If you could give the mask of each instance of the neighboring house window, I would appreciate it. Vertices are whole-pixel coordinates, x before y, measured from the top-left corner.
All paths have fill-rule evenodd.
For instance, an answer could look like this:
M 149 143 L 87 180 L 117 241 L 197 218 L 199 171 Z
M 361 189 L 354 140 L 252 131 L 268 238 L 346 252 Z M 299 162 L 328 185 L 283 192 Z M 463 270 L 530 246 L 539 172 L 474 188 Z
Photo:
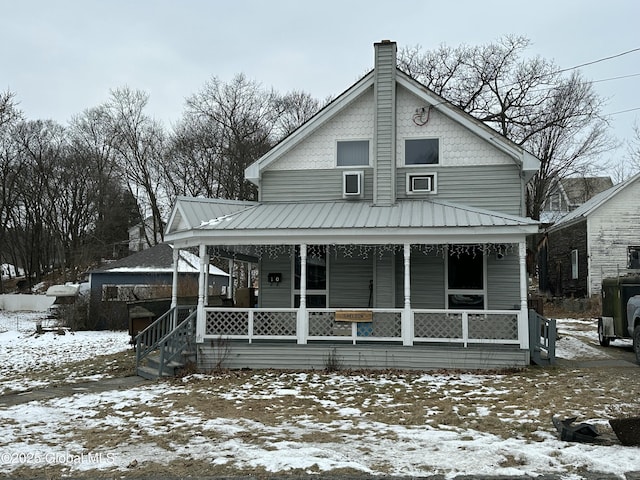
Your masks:
M 575 249 L 571 251 L 571 278 L 574 279 L 578 279 L 578 251 L 579 250 Z
M 369 166 L 369 140 L 358 140 L 356 141 L 337 141 L 337 167 L 363 166 Z
M 326 248 L 323 246 L 313 246 L 308 253 L 306 264 L 306 306 L 309 308 L 326 308 L 327 304 L 327 261 Z M 299 308 L 300 302 L 301 261 L 299 247 L 296 247 L 295 265 L 294 304 L 294 308 Z
M 482 252 L 470 248 L 458 252 L 454 251 L 450 251 L 447 256 L 448 260 L 447 269 L 447 296 L 448 300 L 447 305 L 449 309 L 463 309 L 480 310 L 485 308 L 485 299 L 486 295 L 485 284 L 485 258 Z
M 405 165 L 430 165 L 439 164 L 439 139 L 407 139 L 405 142 Z
M 640 269 L 640 246 L 628 246 L 628 264 L 627 269 Z

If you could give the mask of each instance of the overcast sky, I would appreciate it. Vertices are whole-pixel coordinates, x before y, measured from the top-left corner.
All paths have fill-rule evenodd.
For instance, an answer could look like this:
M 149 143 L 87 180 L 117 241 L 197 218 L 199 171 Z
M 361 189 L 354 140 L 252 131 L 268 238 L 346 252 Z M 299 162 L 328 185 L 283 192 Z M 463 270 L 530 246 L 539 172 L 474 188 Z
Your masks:
M 281 93 L 295 89 L 306 91 L 319 100 L 342 92 L 373 66 L 373 43 L 386 38 L 397 42 L 399 47 L 420 45 L 427 50 L 443 43 L 453 46 L 486 44 L 505 34 L 523 34 L 533 42 L 527 54 L 554 60 L 560 68 L 572 67 L 640 48 L 640 3 L 636 0 L 538 0 L 531 2 L 512 0 L 321 0 L 245 0 L 0 0 L 0 89 L 14 92 L 27 119 L 53 119 L 64 124 L 75 114 L 108 100 L 109 90 L 126 85 L 150 94 L 149 113 L 169 126 L 181 117 L 185 98 L 200 90 L 213 75 L 226 82 L 239 72 Z M 581 68 L 585 78 L 595 81 L 596 92 L 610 99 L 605 114 L 640 108 L 640 50 Z M 640 110 L 612 115 L 612 126 L 619 139 L 631 138 L 633 122 L 640 118 Z M 606 80 L 629 75 L 626 79 Z

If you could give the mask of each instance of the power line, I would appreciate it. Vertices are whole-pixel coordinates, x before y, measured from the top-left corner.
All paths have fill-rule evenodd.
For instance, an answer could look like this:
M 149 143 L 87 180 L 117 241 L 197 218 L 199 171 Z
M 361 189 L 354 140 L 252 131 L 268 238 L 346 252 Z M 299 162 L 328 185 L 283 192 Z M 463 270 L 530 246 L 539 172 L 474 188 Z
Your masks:
M 638 51 L 640 51 L 640 47 L 639 47 L 624 52 L 606 57 L 601 58 L 593 61 L 588 62 L 572 67 L 556 71 L 555 73 L 560 73 L 568 71 L 573 70 L 586 66 L 598 63 L 615 58 L 619 57 Z
M 633 108 L 616 112 L 615 112 L 608 114 L 603 115 L 605 116 L 611 116 L 620 114 L 625 113 L 636 111 L 640 110 L 640 107 L 635 107 L 637 108 Z
M 637 74 L 632 74 L 615 77 L 607 78 L 598 80 L 594 80 L 587 83 L 589 83 L 594 84 L 592 83 L 597 83 L 622 79 L 630 78 L 633 77 L 640 76 L 640 73 L 635 73 Z

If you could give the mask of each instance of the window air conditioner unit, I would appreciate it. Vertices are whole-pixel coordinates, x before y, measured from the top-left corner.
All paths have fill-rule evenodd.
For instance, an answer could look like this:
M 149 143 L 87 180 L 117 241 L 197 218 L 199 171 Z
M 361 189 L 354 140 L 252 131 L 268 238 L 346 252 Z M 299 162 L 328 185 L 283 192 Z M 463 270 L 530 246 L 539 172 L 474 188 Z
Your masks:
M 362 177 L 363 179 L 363 172 L 359 171 L 356 172 L 351 171 L 347 172 L 343 172 L 343 197 L 348 198 L 354 198 L 361 197 L 363 192 Z
M 430 174 L 407 174 L 407 194 L 436 193 L 436 176 L 435 172 Z

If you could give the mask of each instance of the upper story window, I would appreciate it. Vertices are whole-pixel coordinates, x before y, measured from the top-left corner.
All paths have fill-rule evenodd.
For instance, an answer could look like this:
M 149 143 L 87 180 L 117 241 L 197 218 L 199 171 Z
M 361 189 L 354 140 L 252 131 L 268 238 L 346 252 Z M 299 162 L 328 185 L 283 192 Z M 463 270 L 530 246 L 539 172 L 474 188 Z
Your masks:
M 353 141 L 337 141 L 337 166 L 340 167 L 363 166 L 369 166 L 369 140 L 355 140 Z
M 405 165 L 430 165 L 439 164 L 439 139 L 435 139 L 409 139 L 405 140 Z

